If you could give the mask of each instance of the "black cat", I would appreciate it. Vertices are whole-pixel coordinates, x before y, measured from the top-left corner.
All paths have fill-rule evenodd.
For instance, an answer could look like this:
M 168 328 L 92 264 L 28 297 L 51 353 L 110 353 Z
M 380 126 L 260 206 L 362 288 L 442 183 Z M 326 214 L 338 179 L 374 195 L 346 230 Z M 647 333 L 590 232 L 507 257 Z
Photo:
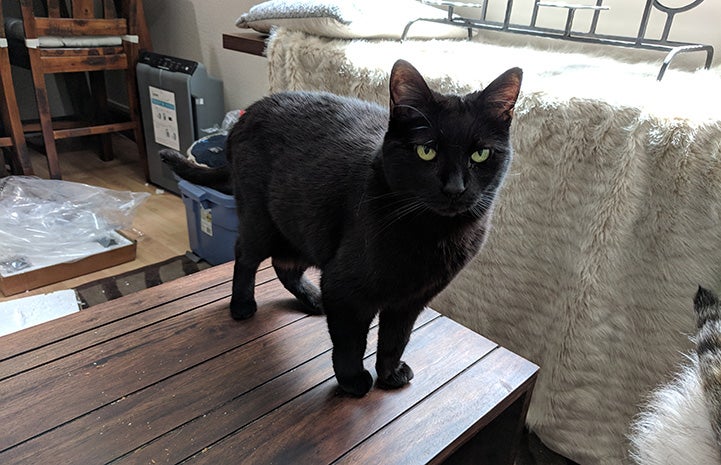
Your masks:
M 390 111 L 375 104 L 325 93 L 290 92 L 271 95 L 251 105 L 229 134 L 227 151 L 233 168 L 198 168 L 177 152 L 163 151 L 161 156 L 182 177 L 192 182 L 226 190 L 232 184 L 241 225 L 236 245 L 231 314 L 236 319 L 250 318 L 255 312 L 254 275 L 260 262 L 270 256 L 281 283 L 315 314 L 325 313 L 333 346 L 333 367 L 341 388 L 358 397 L 370 391 L 374 380 L 362 364 L 370 322 L 379 313 L 379 335 L 376 366 L 380 388 L 399 388 L 414 377 L 411 368 L 400 360 L 415 320 L 424 307 L 480 249 L 489 228 L 493 203 L 512 158 L 508 132 L 523 73 L 516 67 L 505 72 L 482 91 L 463 96 L 442 95 L 431 90 L 417 70 L 402 59 L 394 64 L 390 79 Z M 322 270 L 320 290 L 304 277 L 304 270 L 311 265 Z

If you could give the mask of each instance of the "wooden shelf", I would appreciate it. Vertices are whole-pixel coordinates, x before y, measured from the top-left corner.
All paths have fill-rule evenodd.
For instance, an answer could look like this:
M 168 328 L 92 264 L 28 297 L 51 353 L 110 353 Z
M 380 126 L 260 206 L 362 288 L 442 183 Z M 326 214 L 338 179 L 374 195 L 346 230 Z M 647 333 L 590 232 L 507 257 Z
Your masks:
M 223 33 L 223 48 L 253 55 L 260 56 L 265 56 L 266 41 L 269 35 L 256 32 L 243 32 L 241 33 Z

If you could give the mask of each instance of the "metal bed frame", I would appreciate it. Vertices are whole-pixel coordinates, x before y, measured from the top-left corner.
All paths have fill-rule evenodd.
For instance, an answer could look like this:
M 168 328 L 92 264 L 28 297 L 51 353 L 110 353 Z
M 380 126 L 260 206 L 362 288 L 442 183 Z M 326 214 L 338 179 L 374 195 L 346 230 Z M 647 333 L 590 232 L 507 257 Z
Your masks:
M 511 16 L 513 9 L 513 0 L 507 0 L 503 22 L 487 20 L 488 0 L 480 0 L 475 3 L 447 0 L 418 0 L 423 3 L 447 8 L 447 18 L 418 18 L 406 24 L 400 40 L 405 40 L 412 25 L 420 21 L 432 22 L 468 28 L 468 39 L 472 39 L 473 29 L 484 29 L 555 38 L 580 42 L 617 46 L 667 52 L 656 79 L 661 80 L 674 57 L 680 53 L 706 52 L 704 68 L 709 69 L 713 60 L 714 48 L 710 45 L 673 41 L 668 38 L 676 14 L 688 11 L 700 5 L 705 0 L 695 0 L 685 6 L 673 8 L 662 4 L 660 0 L 646 0 L 640 25 L 636 37 L 601 34 L 596 31 L 601 12 L 611 8 L 603 5 L 603 0 L 595 0 L 595 4 L 570 4 L 561 2 L 541 0 L 534 3 L 532 14 L 529 24 L 519 24 L 511 23 Z M 539 8 L 562 8 L 568 10 L 564 29 L 547 28 L 536 25 Z M 647 37 L 647 31 L 651 14 L 654 9 L 666 14 L 666 19 L 661 37 L 656 39 Z M 593 10 L 589 32 L 573 31 L 574 16 L 577 10 Z M 477 20 L 455 14 L 455 8 L 474 8 L 480 10 L 480 16 Z

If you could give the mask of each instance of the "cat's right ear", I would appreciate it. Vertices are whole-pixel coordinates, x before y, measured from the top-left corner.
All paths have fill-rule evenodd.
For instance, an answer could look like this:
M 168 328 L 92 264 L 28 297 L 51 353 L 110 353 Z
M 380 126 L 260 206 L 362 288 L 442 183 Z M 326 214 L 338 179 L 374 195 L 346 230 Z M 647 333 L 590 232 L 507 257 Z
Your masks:
M 390 77 L 390 108 L 391 114 L 395 114 L 396 110 L 404 108 L 415 108 L 431 101 L 433 97 L 432 93 L 424 79 L 417 69 L 408 62 L 404 60 L 397 60 L 393 66 Z
M 520 90 L 523 73 L 520 68 L 511 68 L 502 74 L 486 87 L 482 92 L 483 101 L 488 109 L 496 118 L 510 123 L 513 116 L 514 109 Z

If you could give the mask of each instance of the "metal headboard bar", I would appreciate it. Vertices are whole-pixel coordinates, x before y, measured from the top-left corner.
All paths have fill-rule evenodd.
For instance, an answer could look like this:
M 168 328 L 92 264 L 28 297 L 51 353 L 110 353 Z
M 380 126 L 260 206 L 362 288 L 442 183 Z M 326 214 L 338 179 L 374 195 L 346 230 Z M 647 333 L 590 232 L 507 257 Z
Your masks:
M 590 33 L 595 34 L 598 23 L 599 17 L 602 10 L 600 8 L 602 6 L 603 0 L 597 0 L 596 5 L 598 8 L 594 10 L 593 15 L 592 21 L 589 30 Z
M 488 19 L 487 18 L 488 2 L 488 0 L 483 0 L 483 6 L 481 14 L 481 18 L 484 20 Z
M 505 13 L 504 22 L 504 30 L 508 30 L 510 26 L 511 12 L 512 14 L 513 4 L 513 0 L 507 0 L 507 4 Z
M 602 34 L 596 32 L 601 12 L 611 8 L 603 5 L 603 0 L 596 0 L 594 5 L 571 4 L 548 0 L 534 2 L 531 19 L 528 25 L 510 23 L 513 5 L 513 0 L 507 0 L 503 22 L 487 20 L 488 0 L 482 0 L 482 3 L 467 3 L 450 0 L 420 0 L 421 2 L 433 5 L 447 7 L 448 15 L 445 19 L 429 18 L 419 18 L 406 24 L 400 40 L 405 40 L 411 26 L 419 21 L 442 23 L 467 28 L 469 40 L 474 29 L 487 29 L 543 37 L 548 37 L 581 42 L 667 52 L 656 80 L 661 80 L 674 57 L 680 53 L 702 52 L 706 54 L 704 68 L 709 69 L 712 63 L 714 50 L 711 45 L 690 43 L 668 40 L 672 24 L 677 14 L 688 11 L 701 4 L 705 0 L 696 0 L 686 6 L 674 8 L 663 5 L 659 0 L 647 0 L 636 37 Z M 542 7 L 563 8 L 567 10 L 566 22 L 563 29 L 557 29 L 537 26 L 538 11 Z M 660 39 L 652 39 L 645 37 L 653 8 L 667 15 Z M 576 10 L 593 10 L 589 32 L 580 32 L 572 30 Z M 455 14 L 455 7 L 481 8 L 480 20 L 469 18 Z
M 533 6 L 532 17 L 530 23 L 530 27 L 535 29 L 536 25 L 537 18 L 538 16 L 539 6 L 538 2 L 534 2 Z

